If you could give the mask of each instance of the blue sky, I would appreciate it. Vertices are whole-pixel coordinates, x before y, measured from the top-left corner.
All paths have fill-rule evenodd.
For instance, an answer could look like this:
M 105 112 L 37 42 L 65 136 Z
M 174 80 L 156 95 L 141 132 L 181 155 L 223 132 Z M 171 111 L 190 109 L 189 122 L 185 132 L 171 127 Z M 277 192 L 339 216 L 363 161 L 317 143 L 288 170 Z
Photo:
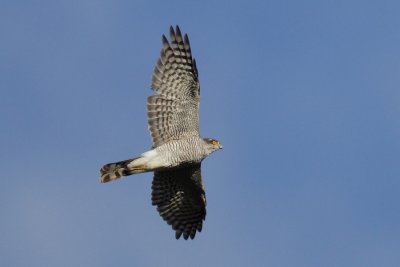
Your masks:
M 0 190 L 0 266 L 400 266 L 400 104 L 400 5 L 398 1 L 133 1 L 74 1 L 3 1 L 0 5 L 0 135 L 2 178 Z M 193 241 L 175 240 L 173 231 L 162 220 L 150 202 L 152 174 L 142 174 L 107 184 L 98 183 L 99 169 L 104 163 L 126 159 L 148 150 L 151 142 L 147 129 L 145 102 L 150 90 L 151 74 L 161 49 L 161 35 L 178 23 L 189 36 L 198 66 L 202 90 L 200 125 L 203 136 L 218 138 L 225 148 L 206 159 L 202 168 L 208 203 L 206 220 L 202 231 Z

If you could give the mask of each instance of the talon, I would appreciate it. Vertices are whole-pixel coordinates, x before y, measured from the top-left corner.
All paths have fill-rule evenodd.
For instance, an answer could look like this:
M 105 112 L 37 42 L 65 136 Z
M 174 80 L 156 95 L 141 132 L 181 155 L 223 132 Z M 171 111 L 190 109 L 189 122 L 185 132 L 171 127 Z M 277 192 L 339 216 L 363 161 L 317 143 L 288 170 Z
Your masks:
M 147 170 L 146 165 L 143 164 L 143 165 L 136 166 L 132 168 L 134 171 L 143 171 Z

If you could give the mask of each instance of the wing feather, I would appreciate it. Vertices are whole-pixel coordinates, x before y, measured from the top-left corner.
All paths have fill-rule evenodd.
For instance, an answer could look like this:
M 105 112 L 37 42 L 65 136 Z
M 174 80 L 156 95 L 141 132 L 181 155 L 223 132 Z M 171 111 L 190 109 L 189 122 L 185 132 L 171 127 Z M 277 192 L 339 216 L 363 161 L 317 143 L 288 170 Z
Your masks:
M 152 77 L 152 88 L 156 93 L 156 95 L 150 96 L 147 101 L 148 121 L 149 128 L 153 141 L 153 148 L 171 140 L 194 135 L 199 136 L 198 116 L 200 96 L 200 88 L 195 60 L 193 59 L 188 36 L 182 34 L 178 26 L 175 31 L 171 25 L 170 30 L 170 35 L 171 45 L 163 34 L 162 41 L 163 46 L 160 53 L 160 57 L 157 62 Z
M 177 240 L 183 235 L 183 239 L 194 238 L 197 231 L 200 232 L 202 229 L 202 225 L 206 215 L 206 202 L 205 193 L 201 178 L 201 168 L 200 164 L 196 164 L 179 169 L 155 172 L 153 180 L 152 191 L 152 204 L 156 206 L 161 217 L 169 224 L 176 233 Z

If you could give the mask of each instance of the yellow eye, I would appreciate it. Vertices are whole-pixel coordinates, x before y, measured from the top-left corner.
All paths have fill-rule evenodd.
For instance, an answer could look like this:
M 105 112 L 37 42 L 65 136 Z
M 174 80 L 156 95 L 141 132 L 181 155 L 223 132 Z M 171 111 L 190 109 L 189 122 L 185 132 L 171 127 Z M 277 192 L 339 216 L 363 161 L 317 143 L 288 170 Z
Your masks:
M 218 143 L 219 142 L 215 140 L 211 140 L 211 144 L 213 145 L 217 145 Z

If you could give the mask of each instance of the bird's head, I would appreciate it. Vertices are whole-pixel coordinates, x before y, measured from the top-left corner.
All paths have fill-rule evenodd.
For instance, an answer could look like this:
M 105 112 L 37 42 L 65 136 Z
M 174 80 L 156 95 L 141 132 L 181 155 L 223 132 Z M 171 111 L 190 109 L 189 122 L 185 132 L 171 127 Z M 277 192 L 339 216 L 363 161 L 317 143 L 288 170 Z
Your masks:
M 223 148 L 223 147 L 219 142 L 218 140 L 211 138 L 205 138 L 202 140 L 204 140 L 207 146 L 208 152 L 211 154 L 213 152 Z

